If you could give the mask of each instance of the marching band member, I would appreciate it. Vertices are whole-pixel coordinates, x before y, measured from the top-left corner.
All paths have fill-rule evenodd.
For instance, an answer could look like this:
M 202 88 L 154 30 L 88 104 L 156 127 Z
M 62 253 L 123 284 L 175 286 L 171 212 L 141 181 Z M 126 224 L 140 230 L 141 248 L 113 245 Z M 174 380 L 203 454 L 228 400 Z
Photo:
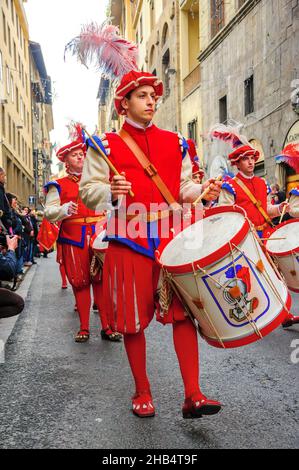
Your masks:
M 102 327 L 102 333 L 113 335 L 112 340 L 120 340 L 122 335 L 117 335 L 111 331 L 103 308 L 100 276 L 91 279 L 90 270 L 92 252 L 89 246 L 90 237 L 95 233 L 95 227 L 97 222 L 103 215 L 87 208 L 79 197 L 79 184 L 81 177 L 84 159 L 86 155 L 86 147 L 80 126 L 76 126 L 77 134 L 77 139 L 58 150 L 57 157 L 66 164 L 68 175 L 55 181 L 48 182 L 44 187 L 47 194 L 45 206 L 45 216 L 51 223 L 60 222 L 60 228 L 58 242 L 61 246 L 62 263 L 65 268 L 68 280 L 72 286 L 80 319 L 80 329 L 75 337 L 75 342 L 86 342 L 89 338 L 89 322 L 91 302 L 90 286 L 92 285 L 95 302 L 99 308 Z
M 221 408 L 221 404 L 204 396 L 199 387 L 199 369 L 197 335 L 194 325 L 175 296 L 167 311 L 161 311 L 157 297 L 157 289 L 160 270 L 154 258 L 154 252 L 160 243 L 162 217 L 169 217 L 169 207 L 178 208 L 178 201 L 193 201 L 202 191 L 203 186 L 209 187 L 208 200 L 217 198 L 220 191 L 220 183 L 201 185 L 192 183 L 192 163 L 186 155 L 187 143 L 175 133 L 157 128 L 153 123 L 157 99 L 163 95 L 163 84 L 153 74 L 136 71 L 136 46 L 119 38 L 115 29 L 114 42 L 108 55 L 107 46 L 105 53 L 110 59 L 111 74 L 122 78 L 115 94 L 115 105 L 117 112 L 126 118 L 120 133 L 106 133 L 101 139 L 94 137 L 120 173 L 113 176 L 107 163 L 95 150 L 94 143 L 89 139 L 89 147 L 80 184 L 80 195 L 87 207 L 94 209 L 111 198 L 118 208 L 109 222 L 107 230 L 107 239 L 109 243 L 104 265 L 103 280 L 104 301 L 111 326 L 124 334 L 124 343 L 135 384 L 135 393 L 132 399 L 132 412 L 139 417 L 149 417 L 155 414 L 150 384 L 146 370 L 146 341 L 144 332 L 156 313 L 158 322 L 172 324 L 174 345 L 178 359 L 185 389 L 185 400 L 182 411 L 184 418 L 194 418 L 217 413 Z M 130 234 L 129 225 L 133 218 L 128 211 L 133 203 L 142 203 L 146 210 L 143 226 L 145 232 L 136 237 Z M 150 210 L 153 203 L 166 205 L 166 210 L 154 212 Z M 74 43 L 81 59 L 85 54 L 79 42 Z M 119 58 L 114 58 L 116 38 Z M 100 36 L 106 25 L 95 32 Z M 87 42 L 85 29 L 83 49 Z M 113 32 L 113 26 L 108 24 L 109 32 Z M 123 205 L 125 209 L 123 216 L 120 209 Z M 105 74 L 110 70 L 106 63 Z M 96 33 L 92 30 L 92 42 Z M 114 219 L 115 228 L 110 227 Z M 120 63 L 123 70 L 118 70 Z
M 288 213 L 290 205 L 285 202 L 275 205 L 271 204 L 267 197 L 271 190 L 264 179 L 254 175 L 255 164 L 259 157 L 259 152 L 248 143 L 243 136 L 238 136 L 233 132 L 229 126 L 222 126 L 219 128 L 214 127 L 215 137 L 235 142 L 234 146 L 236 147 L 233 152 L 228 155 L 231 164 L 237 166 L 238 172 L 234 178 L 228 178 L 222 185 L 222 190 L 219 199 L 219 205 L 231 205 L 235 204 L 243 208 L 246 212 L 248 218 L 254 226 L 259 236 L 262 237 L 267 235 L 272 224 L 271 219 L 280 215 L 283 209 Z M 299 322 L 299 318 L 289 313 L 282 326 L 287 327 Z

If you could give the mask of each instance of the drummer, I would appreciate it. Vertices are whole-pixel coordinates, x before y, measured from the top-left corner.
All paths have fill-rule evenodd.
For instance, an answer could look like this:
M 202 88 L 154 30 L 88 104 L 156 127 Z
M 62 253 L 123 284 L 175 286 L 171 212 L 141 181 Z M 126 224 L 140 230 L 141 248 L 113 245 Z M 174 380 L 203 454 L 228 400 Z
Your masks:
M 297 186 L 290 191 L 290 197 L 289 202 L 290 208 L 289 213 L 291 217 L 298 218 L 299 216 L 299 186 Z
M 271 190 L 264 178 L 258 177 L 254 175 L 255 165 L 259 157 L 259 152 L 249 145 L 241 145 L 228 155 L 231 165 L 235 165 L 238 171 L 235 177 L 226 179 L 222 186 L 222 190 L 219 199 L 219 205 L 231 205 L 235 204 L 243 208 L 246 212 L 249 219 L 254 226 L 259 236 L 263 238 L 263 232 L 270 228 L 272 225 L 271 219 L 280 216 L 283 210 L 288 213 L 289 207 L 288 203 L 283 202 L 274 206 L 268 199 Z
M 86 146 L 82 136 L 82 130 L 78 132 L 78 138 L 57 151 L 57 156 L 66 166 L 67 176 L 54 181 L 50 181 L 45 185 L 46 199 L 44 216 L 52 223 L 60 222 L 60 231 L 58 241 L 61 246 L 61 261 L 65 268 L 67 277 L 72 286 L 80 319 L 80 328 L 75 337 L 75 342 L 86 342 L 89 338 L 89 322 L 91 302 L 91 296 L 90 287 L 93 286 L 94 299 L 99 309 L 102 326 L 101 338 L 116 341 L 121 340 L 121 335 L 111 331 L 103 307 L 100 276 L 91 279 L 90 272 L 90 267 L 92 256 L 92 251 L 89 246 L 89 239 L 95 231 L 95 225 L 99 219 L 104 217 L 102 213 L 98 215 L 83 204 L 79 197 L 79 184 L 81 177 L 84 159 L 86 155 Z
M 267 238 L 271 224 L 271 218 L 281 215 L 282 211 L 288 212 L 290 208 L 289 204 L 285 202 L 275 205 L 273 205 L 268 201 L 267 196 L 271 190 L 264 179 L 254 175 L 255 164 L 259 157 L 259 152 L 249 145 L 241 145 L 234 150 L 228 157 L 232 165 L 236 165 L 238 172 L 234 178 L 229 178 L 223 183 L 221 193 L 219 199 L 219 205 L 231 205 L 235 204 L 243 208 L 246 212 L 247 216 L 254 226 L 257 232 L 260 237 L 266 236 Z M 289 314 L 287 318 L 281 326 L 288 327 L 299 322 L 299 318 Z
M 85 204 L 92 209 L 96 209 L 99 203 L 105 202 L 109 190 L 114 203 L 122 201 L 127 209 L 130 203 L 142 203 L 147 212 L 145 236 L 134 237 L 129 234 L 128 226 L 129 216 L 124 215 L 126 226 L 125 235 L 108 230 L 109 247 L 106 255 L 103 274 L 105 305 L 110 320 L 115 328 L 124 334 L 124 342 L 135 385 L 135 392 L 132 398 L 132 412 L 140 418 L 154 416 L 155 411 L 150 384 L 146 370 L 146 341 L 144 331 L 148 326 L 156 312 L 158 322 L 172 324 L 174 345 L 179 363 L 185 390 L 185 400 L 182 411 L 184 418 L 198 418 L 204 415 L 215 414 L 220 410 L 221 404 L 204 396 L 199 387 L 199 368 L 197 334 L 194 326 L 175 296 L 166 313 L 162 314 L 156 294 L 160 269 L 154 258 L 154 252 L 161 240 L 160 227 L 157 222 L 164 212 L 167 218 L 170 211 L 150 212 L 151 204 L 165 204 L 166 208 L 171 204 L 174 209 L 179 207 L 177 202 L 193 202 L 203 189 L 210 187 L 205 199 L 214 201 L 220 194 L 220 183 L 194 184 L 192 180 L 192 165 L 187 153 L 186 141 L 176 133 L 160 129 L 152 123 L 155 112 L 157 99 L 163 95 L 163 84 L 157 77 L 149 73 L 134 70 L 124 75 L 116 91 L 115 106 L 118 114 L 125 116 L 121 136 L 116 133 L 107 133 L 98 140 L 99 145 L 104 145 L 109 158 L 121 174 L 117 176 L 111 176 L 107 163 L 95 152 L 93 143 L 89 141 L 89 147 L 80 184 L 80 194 Z M 140 148 L 156 170 L 146 172 L 139 160 Z M 162 181 L 158 186 L 152 178 L 157 171 Z M 132 189 L 134 197 L 127 194 Z M 120 224 L 120 216 L 116 213 L 117 220 Z M 154 234 L 152 226 L 157 227 Z M 130 150 L 134 144 L 135 150 Z

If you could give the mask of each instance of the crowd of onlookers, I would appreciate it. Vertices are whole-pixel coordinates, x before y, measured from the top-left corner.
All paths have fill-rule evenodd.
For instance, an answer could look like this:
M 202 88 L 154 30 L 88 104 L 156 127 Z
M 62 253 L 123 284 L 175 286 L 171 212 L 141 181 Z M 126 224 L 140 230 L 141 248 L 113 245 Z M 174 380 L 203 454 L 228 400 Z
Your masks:
M 17 283 L 21 280 L 24 273 L 24 266 L 30 266 L 36 263 L 34 257 L 40 257 L 40 253 L 37 240 L 38 230 L 38 219 L 37 212 L 33 209 L 19 204 L 18 197 L 14 194 L 5 191 L 6 177 L 6 173 L 0 166 L 0 317 L 9 316 L 18 313 L 23 309 L 24 303 L 20 296 L 12 293 L 11 290 L 15 290 Z M 12 283 L 5 286 L 11 289 L 3 289 L 1 283 L 4 281 Z

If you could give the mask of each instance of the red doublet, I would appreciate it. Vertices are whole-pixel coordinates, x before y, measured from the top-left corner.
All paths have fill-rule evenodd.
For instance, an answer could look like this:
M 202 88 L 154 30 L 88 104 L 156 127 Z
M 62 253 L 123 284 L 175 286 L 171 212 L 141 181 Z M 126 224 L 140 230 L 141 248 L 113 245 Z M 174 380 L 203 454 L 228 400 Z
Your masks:
M 259 227 L 264 226 L 266 222 L 263 216 L 244 191 L 235 180 L 234 178 L 228 178 L 223 185 L 222 188 L 234 195 L 235 200 L 235 204 L 243 208 L 246 212 L 249 219 L 254 225 L 255 227 Z M 267 196 L 269 189 L 266 181 L 262 178 L 255 176 L 251 178 L 246 178 L 239 172 L 236 176 L 244 183 L 253 195 L 261 204 L 261 206 L 267 214 Z
M 182 163 L 182 152 L 180 147 L 178 134 L 160 129 L 153 125 L 144 130 L 136 128 L 125 122 L 123 127 L 132 137 L 158 171 L 159 175 L 166 184 L 175 199 L 179 200 L 180 182 Z M 120 172 L 125 171 L 126 179 L 132 183 L 134 198 L 128 195 L 126 199 L 126 207 L 132 204 L 131 208 L 134 208 L 133 204 L 140 203 L 145 207 L 146 211 L 155 210 L 151 204 L 164 204 L 164 210 L 167 205 L 161 193 L 128 147 L 122 139 L 115 133 L 107 133 L 106 137 L 108 141 L 110 150 L 109 158 Z M 107 230 L 108 240 L 116 240 L 128 246 L 138 252 L 154 259 L 154 252 L 160 241 L 160 224 L 140 222 L 138 226 L 134 225 L 142 236 L 133 237 L 131 232 L 134 222 L 121 219 L 115 225 L 115 218 L 110 218 Z M 148 237 L 148 232 L 155 233 L 155 236 Z M 136 207 L 136 214 L 141 210 Z M 133 210 L 130 214 L 134 214 Z
M 146 328 L 153 317 L 155 310 L 157 313 L 157 319 L 163 323 L 172 323 L 186 318 L 182 306 L 175 297 L 167 315 L 160 316 L 156 293 L 160 270 L 154 259 L 154 251 L 159 245 L 161 237 L 159 224 L 145 222 L 145 235 L 136 238 L 130 237 L 128 222 L 124 219 L 116 225 L 116 232 L 111 231 L 115 228 L 112 223 L 108 224 L 107 237 L 110 242 L 105 260 L 103 278 L 104 300 L 109 322 L 115 330 L 124 333 L 135 333 Z M 179 199 L 180 182 L 182 166 L 182 153 L 177 134 L 160 129 L 153 125 L 144 130 L 136 128 L 125 122 L 124 128 L 134 139 L 154 166 L 176 200 Z M 153 203 L 166 204 L 161 193 L 127 146 L 116 133 L 107 133 L 106 137 L 109 143 L 110 153 L 109 157 L 119 172 L 125 171 L 127 181 L 131 182 L 135 197 L 127 196 L 126 207 L 131 203 L 142 203 L 149 212 Z M 156 225 L 155 235 L 149 236 L 154 224 Z

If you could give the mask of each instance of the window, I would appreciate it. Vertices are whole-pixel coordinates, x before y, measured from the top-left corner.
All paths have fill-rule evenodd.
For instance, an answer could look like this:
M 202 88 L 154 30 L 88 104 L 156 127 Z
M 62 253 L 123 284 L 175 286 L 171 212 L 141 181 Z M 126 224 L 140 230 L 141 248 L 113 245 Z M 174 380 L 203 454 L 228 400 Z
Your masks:
M 27 112 L 27 129 L 29 133 L 29 112 Z
M 7 26 L 8 36 L 8 44 L 10 57 L 12 55 L 11 42 L 11 35 L 10 28 L 11 27 Z
M 0 81 L 3 81 L 3 66 L 2 57 L 2 53 L 0 50 Z
M 4 137 L 6 134 L 5 119 L 5 108 L 3 104 L 2 106 L 1 112 L 2 120 L 1 118 L 2 122 L 2 133 Z
M 14 101 L 14 83 L 12 73 L 10 76 L 10 84 L 11 96 L 11 100 L 13 104 Z
M 6 21 L 5 16 L 3 11 L 2 10 L 2 15 L 3 31 L 3 35 L 5 44 L 7 44 L 7 40 L 6 25 Z
M 16 19 L 17 33 L 18 38 L 19 40 L 20 32 L 19 19 L 17 15 L 16 14 Z
M 18 154 L 20 158 L 20 131 L 18 131 L 18 140 L 17 138 L 18 144 Z
M 253 74 L 252 76 L 245 80 L 244 85 L 245 106 L 245 115 L 247 115 L 253 112 L 254 112 L 254 79 Z
M 12 128 L 11 124 L 12 124 L 11 120 L 11 116 L 9 114 L 8 116 L 8 122 L 9 138 L 9 144 L 13 143 L 12 142 Z
M 16 44 L 14 40 L 13 44 L 14 58 L 14 64 L 16 70 L 17 67 L 17 57 L 16 48 Z
M 166 43 L 168 39 L 169 35 L 169 33 L 168 25 L 166 22 L 163 27 L 162 34 L 162 48 Z
M 165 88 L 165 98 L 167 98 L 170 94 L 170 82 L 169 77 L 170 57 L 170 53 L 168 48 L 167 50 L 163 56 L 162 61 L 162 66 L 163 80 Z
M 210 12 L 211 20 L 211 37 L 213 38 L 224 26 L 224 0 L 210 0 L 210 4 L 211 8 Z
M 10 75 L 8 66 L 6 64 L 6 84 L 7 94 L 10 94 Z
M 21 96 L 20 99 L 20 110 L 21 120 L 24 121 L 24 115 L 23 100 Z
M 13 124 L 13 148 L 16 149 L 16 127 L 14 121 Z
M 219 119 L 220 123 L 226 123 L 227 121 L 227 97 L 226 95 L 220 99 L 219 102 Z
M 188 123 L 188 137 L 189 139 L 193 139 L 197 146 L 197 119 L 195 119 Z
M 11 16 L 13 24 L 14 24 L 14 0 L 11 0 Z
M 143 24 L 142 15 L 141 15 L 139 24 L 140 36 L 140 43 L 142 42 L 143 38 Z
M 16 104 L 17 112 L 19 112 L 19 91 L 17 87 L 16 88 Z

